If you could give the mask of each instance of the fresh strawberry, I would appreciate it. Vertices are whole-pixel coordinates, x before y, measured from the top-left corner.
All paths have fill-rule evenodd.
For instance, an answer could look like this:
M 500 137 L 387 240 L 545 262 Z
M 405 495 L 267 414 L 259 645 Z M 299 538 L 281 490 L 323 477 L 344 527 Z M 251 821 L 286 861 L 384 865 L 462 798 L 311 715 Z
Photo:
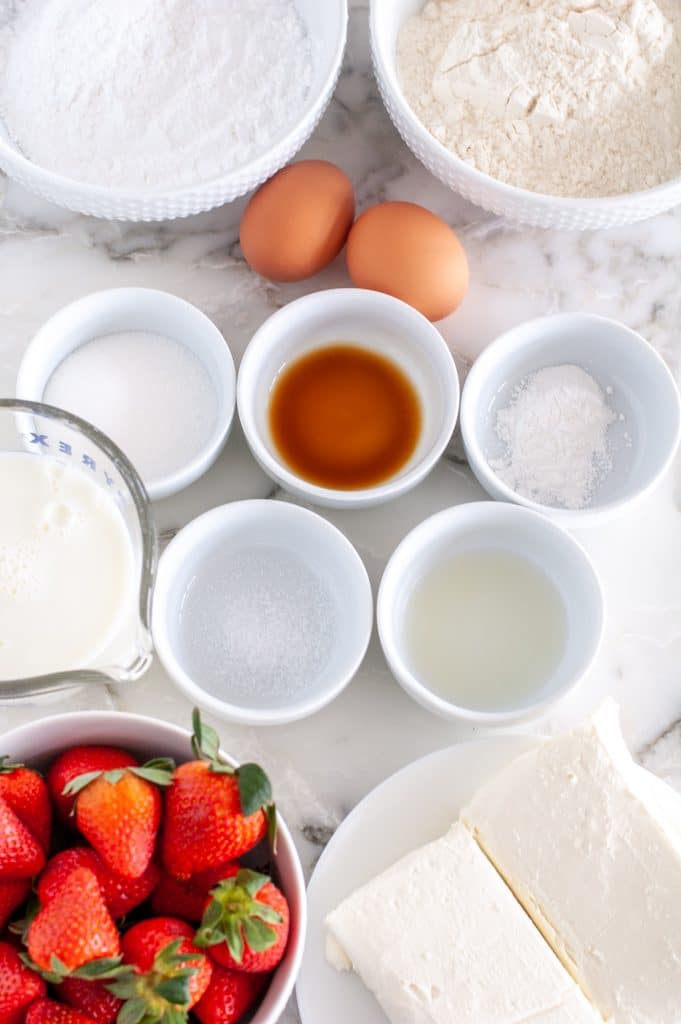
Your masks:
M 51 837 L 52 811 L 48 790 L 45 782 L 38 773 L 21 765 L 10 763 L 8 757 L 2 756 L 0 760 L 0 795 L 7 803 L 19 819 L 38 841 L 46 855 L 49 850 Z
M 42 847 L 21 821 L 5 800 L 0 796 L 0 880 L 32 877 L 44 867 L 45 857 Z
M 104 901 L 96 876 L 86 868 L 76 868 L 67 877 L 58 891 L 45 906 L 40 909 L 29 925 L 27 939 L 28 952 L 33 962 L 42 970 L 64 973 L 75 970 L 92 961 L 117 957 L 121 951 L 118 932 Z
M 160 915 L 176 916 L 191 922 L 200 922 L 203 916 L 209 894 L 214 887 L 228 876 L 235 863 L 230 861 L 213 869 L 193 875 L 190 879 L 183 881 L 174 878 L 163 870 L 160 879 L 153 893 L 151 904 L 154 912 Z
M 64 791 L 66 795 L 75 796 L 75 815 L 77 827 L 92 845 L 110 870 L 127 878 L 138 878 L 145 873 L 151 861 L 161 820 L 161 797 L 157 787 L 171 785 L 174 762 L 168 759 L 156 759 L 141 767 L 123 768 L 99 773 L 89 772 L 71 781 Z
M 28 896 L 31 890 L 31 883 L 30 879 L 8 879 L 4 880 L 0 880 L 0 929 L 2 929 L 13 913 L 24 901 Z
M 110 992 L 103 981 L 81 979 L 76 977 L 65 977 L 57 989 L 58 996 L 64 1003 L 86 1015 L 98 1024 L 114 1024 L 120 1010 L 124 1003 Z
M 57 854 L 51 858 L 39 879 L 37 886 L 37 895 L 42 905 L 48 903 L 61 887 L 66 877 L 77 867 L 85 867 L 92 871 L 97 878 L 105 902 L 112 917 L 117 919 L 129 913 L 148 898 L 158 883 L 160 872 L 153 862 L 139 878 L 131 879 L 111 872 L 96 851 L 86 847 L 72 847 Z
M 95 1024 L 92 1018 L 72 1008 L 63 1005 L 49 998 L 40 998 L 30 1005 L 24 1024 Z
M 273 843 L 276 818 L 269 779 L 258 765 L 247 764 L 235 769 L 222 759 L 219 752 L 219 739 L 215 731 L 201 722 L 199 714 L 195 709 L 192 746 L 197 759 L 179 766 L 174 772 L 172 785 L 167 793 L 162 851 L 165 868 L 174 877 L 186 879 L 197 873 L 211 869 L 229 860 L 235 860 L 256 845 L 269 830 Z
M 136 923 L 122 938 L 123 961 L 135 969 L 133 975 L 110 983 L 109 988 L 117 996 L 125 1000 L 126 1020 L 144 1020 L 145 1024 L 172 1024 L 186 1018 L 180 1014 L 195 1005 L 207 989 L 212 973 L 212 966 L 208 958 L 193 945 L 193 929 L 187 923 L 171 917 L 157 917 Z
M 206 992 L 194 1008 L 194 1014 L 202 1024 L 236 1024 L 256 1003 L 266 989 L 269 979 L 266 975 L 245 973 L 224 968 L 215 965 L 210 983 Z
M 73 824 L 72 811 L 74 797 L 64 795 L 64 790 L 75 779 L 87 773 L 114 770 L 118 768 L 136 766 L 140 763 L 130 754 L 122 749 L 105 746 L 77 746 L 65 751 L 55 759 L 47 773 L 46 780 L 49 792 L 62 824 Z
M 209 898 L 201 926 L 196 935 L 195 941 L 198 946 L 208 948 L 212 959 L 222 966 L 251 973 L 270 972 L 278 965 L 284 955 L 288 938 L 290 913 L 285 897 L 267 876 L 237 866 L 230 870 L 230 876 L 216 887 Z
M 34 999 L 46 995 L 46 982 L 36 973 L 24 965 L 16 948 L 8 942 L 0 942 L 0 1024 L 13 1024 L 14 1020 L 23 1020 L 24 1011 Z

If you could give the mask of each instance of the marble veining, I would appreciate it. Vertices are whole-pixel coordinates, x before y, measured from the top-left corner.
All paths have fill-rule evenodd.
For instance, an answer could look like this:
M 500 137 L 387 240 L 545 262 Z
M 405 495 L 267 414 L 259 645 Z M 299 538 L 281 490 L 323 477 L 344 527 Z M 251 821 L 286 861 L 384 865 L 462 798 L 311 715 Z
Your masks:
M 403 146 L 381 106 L 370 71 L 365 2 L 353 4 L 345 69 L 335 99 L 304 154 L 338 162 L 354 179 L 360 208 L 383 198 L 421 202 L 449 221 L 459 233 L 471 262 L 471 289 L 461 308 L 440 325 L 462 372 L 483 346 L 501 331 L 529 317 L 549 312 L 582 310 L 614 316 L 642 333 L 664 357 L 678 379 L 681 368 L 681 209 L 628 228 L 584 234 L 515 228 L 463 201 L 434 180 Z M 37 328 L 66 302 L 101 288 L 132 285 L 163 288 L 201 306 L 223 331 L 238 362 L 252 333 L 275 309 L 309 290 L 348 285 L 342 259 L 312 282 L 279 287 L 259 279 L 245 265 L 238 244 L 238 223 L 244 201 L 186 221 L 160 225 L 105 223 L 53 208 L 0 178 L 0 394 L 11 396 L 21 353 Z M 681 790 L 681 462 L 656 492 L 613 524 L 578 532 L 602 576 L 608 607 L 607 636 L 598 661 L 578 692 L 542 720 L 518 729 L 546 734 L 576 723 L 607 693 L 621 703 L 625 733 L 644 763 Z M 384 777 L 417 757 L 480 732 L 438 720 L 416 706 L 393 681 L 374 637 L 363 668 L 346 692 L 329 708 L 307 721 L 280 728 L 256 730 L 216 721 L 226 746 L 237 758 L 262 761 L 275 780 L 281 807 L 292 827 L 307 871 L 345 814 Z M 332 512 L 328 516 L 359 547 L 375 588 L 388 556 L 407 531 L 425 517 L 453 503 L 485 497 L 468 470 L 456 435 L 440 464 L 420 488 L 387 506 L 360 512 Z M 255 466 L 237 427 L 217 465 L 197 485 L 155 507 L 163 542 L 194 515 L 223 502 L 253 497 L 292 501 Z M 136 686 L 88 689 L 48 706 L 0 708 L 2 730 L 53 712 L 90 708 L 130 710 L 188 725 L 190 706 L 156 664 Z M 292 1005 L 282 1020 L 294 1024 L 298 1018 Z

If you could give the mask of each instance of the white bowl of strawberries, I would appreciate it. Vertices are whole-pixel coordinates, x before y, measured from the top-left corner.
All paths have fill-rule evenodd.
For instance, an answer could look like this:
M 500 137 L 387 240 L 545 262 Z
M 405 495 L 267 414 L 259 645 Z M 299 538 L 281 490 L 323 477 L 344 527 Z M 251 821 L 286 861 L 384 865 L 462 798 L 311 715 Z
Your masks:
M 306 923 L 305 887 L 299 860 L 288 828 L 275 811 L 269 779 L 258 765 L 238 765 L 220 751 L 218 736 L 194 714 L 193 733 L 161 721 L 115 712 L 85 712 L 44 719 L 5 734 L 0 746 L 0 890 L 0 1024 L 275 1024 L 292 992 L 302 957 Z

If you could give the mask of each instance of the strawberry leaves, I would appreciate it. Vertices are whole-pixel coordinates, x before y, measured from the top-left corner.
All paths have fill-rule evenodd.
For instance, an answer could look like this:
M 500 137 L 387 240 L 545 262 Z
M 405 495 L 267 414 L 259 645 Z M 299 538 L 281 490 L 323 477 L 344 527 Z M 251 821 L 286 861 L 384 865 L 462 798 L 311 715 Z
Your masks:
M 277 931 L 271 926 L 282 922 L 282 915 L 272 907 L 257 899 L 258 892 L 270 881 L 268 876 L 246 869 L 240 869 L 236 875 L 220 883 L 212 892 L 212 898 L 195 938 L 195 944 L 200 947 L 208 947 L 225 943 L 236 963 L 242 963 L 244 951 L 244 939 L 252 952 L 262 952 L 273 946 L 277 940 Z
M 209 761 L 213 770 L 226 769 L 226 773 L 233 774 L 234 769 L 225 762 L 220 753 L 220 741 L 217 732 L 211 727 L 203 722 L 198 708 L 193 708 L 192 721 L 193 733 L 191 743 L 194 756 L 199 760 L 204 759 Z
M 240 766 L 236 773 L 238 778 L 240 799 L 243 815 L 248 816 L 255 813 L 260 809 L 272 804 L 272 789 L 270 781 L 263 769 L 258 764 L 248 763 Z
M 155 758 L 140 766 L 132 766 L 104 771 L 99 770 L 84 773 L 71 780 L 64 789 L 62 796 L 75 796 L 100 777 L 105 779 L 109 784 L 114 785 L 121 781 L 127 771 L 158 787 L 169 787 L 172 783 L 172 774 L 175 768 L 175 762 L 170 758 Z
M 26 952 L 18 954 L 24 965 L 39 975 L 50 984 L 58 985 L 67 977 L 91 981 L 116 979 L 131 974 L 131 967 L 122 964 L 122 957 L 108 957 L 91 960 L 77 969 L 70 970 L 59 957 L 54 954 L 50 957 L 50 964 L 49 969 L 41 969 Z
M 187 1017 L 186 1012 L 192 1000 L 190 984 L 198 969 L 194 964 L 203 960 L 203 954 L 179 951 L 185 940 L 179 938 L 170 942 L 156 955 L 151 970 L 144 975 L 131 970 L 127 975 L 106 986 L 112 994 L 125 1001 L 118 1015 L 117 1024 L 186 1024 Z

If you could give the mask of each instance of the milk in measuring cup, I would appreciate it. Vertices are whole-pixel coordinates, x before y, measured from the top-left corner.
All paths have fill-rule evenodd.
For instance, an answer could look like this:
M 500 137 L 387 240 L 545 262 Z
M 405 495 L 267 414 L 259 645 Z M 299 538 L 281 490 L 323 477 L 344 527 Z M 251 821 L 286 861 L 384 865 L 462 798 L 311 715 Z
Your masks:
M 121 512 L 113 499 L 84 472 L 45 456 L 10 453 L 0 455 L 0 681 L 88 667 L 116 636 L 135 598 L 134 557 L 130 540 Z

